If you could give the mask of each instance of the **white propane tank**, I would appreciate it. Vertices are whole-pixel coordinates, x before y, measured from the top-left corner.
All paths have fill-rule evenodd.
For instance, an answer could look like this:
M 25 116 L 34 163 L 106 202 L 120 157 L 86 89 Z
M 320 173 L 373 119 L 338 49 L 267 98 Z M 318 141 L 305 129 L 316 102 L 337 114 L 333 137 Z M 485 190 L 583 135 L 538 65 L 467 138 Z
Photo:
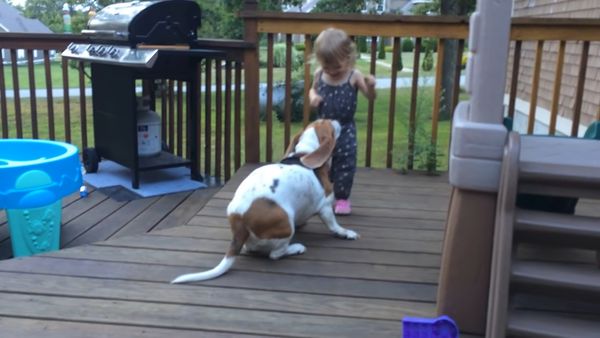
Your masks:
M 137 97 L 137 127 L 138 149 L 138 156 L 154 156 L 160 154 L 161 150 L 161 120 L 160 116 L 149 108 L 149 97 Z

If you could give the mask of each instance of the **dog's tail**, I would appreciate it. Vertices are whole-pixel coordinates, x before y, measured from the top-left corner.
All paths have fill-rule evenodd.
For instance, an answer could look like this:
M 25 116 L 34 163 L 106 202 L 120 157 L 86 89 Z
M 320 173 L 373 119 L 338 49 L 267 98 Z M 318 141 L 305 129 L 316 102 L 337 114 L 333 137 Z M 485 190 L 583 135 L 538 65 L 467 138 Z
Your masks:
M 248 231 L 242 222 L 242 216 L 234 214 L 229 217 L 229 219 L 233 234 L 233 238 L 231 242 L 228 250 L 225 256 L 217 266 L 212 269 L 205 271 L 196 273 L 186 274 L 180 276 L 171 281 L 171 284 L 185 283 L 189 282 L 202 281 L 216 278 L 226 273 L 231 268 L 235 261 L 236 257 L 240 252 L 249 235 Z

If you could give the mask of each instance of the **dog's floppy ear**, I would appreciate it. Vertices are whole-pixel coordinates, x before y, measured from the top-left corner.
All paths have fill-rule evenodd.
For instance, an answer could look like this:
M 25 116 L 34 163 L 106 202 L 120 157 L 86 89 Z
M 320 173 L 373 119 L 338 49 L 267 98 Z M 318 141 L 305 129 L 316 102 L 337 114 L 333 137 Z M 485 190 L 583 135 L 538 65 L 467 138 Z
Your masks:
M 301 136 L 303 132 L 303 130 L 302 130 L 296 134 L 291 141 L 288 146 L 285 152 L 284 157 L 284 158 L 289 156 L 291 153 L 295 151 L 295 148 L 298 143 Z
M 300 160 L 306 167 L 313 169 L 319 168 L 330 158 L 335 146 L 335 131 L 330 121 L 326 120 L 319 120 L 312 123 L 319 141 L 319 147 L 311 153 L 301 157 Z

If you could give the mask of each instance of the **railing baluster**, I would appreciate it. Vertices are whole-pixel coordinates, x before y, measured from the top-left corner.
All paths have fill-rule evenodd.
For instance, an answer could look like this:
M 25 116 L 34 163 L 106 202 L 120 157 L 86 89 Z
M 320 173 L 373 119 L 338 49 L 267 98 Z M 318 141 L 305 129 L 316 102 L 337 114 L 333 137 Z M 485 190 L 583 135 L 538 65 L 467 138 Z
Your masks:
M 212 150 L 212 88 L 211 90 L 212 82 L 212 60 L 206 58 L 205 79 L 205 123 L 205 147 L 204 145 L 205 153 L 205 173 L 210 174 L 211 170 Z
M 303 125 L 304 127 L 309 124 L 311 111 L 311 107 L 309 103 L 309 92 L 312 85 L 311 79 L 312 79 L 311 65 L 312 43 L 311 35 L 307 34 L 304 37 L 304 96 L 303 117 Z
M 189 93 L 189 99 L 187 102 L 188 106 L 193 101 L 197 103 L 195 109 L 190 109 L 190 116 L 196 116 L 189 121 L 196 121 L 196 132 L 193 140 L 187 144 L 190 144 L 190 155 L 193 151 L 197 158 L 197 161 L 195 165 L 198 173 L 202 173 L 200 168 L 203 154 L 201 150 L 202 132 L 202 111 L 201 96 L 202 80 L 201 82 L 202 74 L 202 66 L 196 67 L 196 72 L 190 82 L 196 90 Z M 188 126 L 189 131 L 193 126 Z
M 266 99 L 266 106 L 265 110 L 266 124 L 266 161 L 271 162 L 273 158 L 273 118 L 272 120 L 273 112 L 273 77 L 274 55 L 273 57 L 274 49 L 273 51 L 274 38 L 272 33 L 267 34 L 267 70 Z
M 452 106 L 450 110 L 450 121 L 452 121 L 453 113 L 457 105 L 459 100 L 460 88 L 460 82 L 462 66 L 462 62 L 464 49 L 465 40 L 461 38 L 458 42 L 458 46 L 457 53 L 455 73 L 453 89 L 452 98 Z
M 234 157 L 235 165 L 234 170 L 237 171 L 241 166 L 241 101 L 242 81 L 241 77 L 242 63 L 238 61 L 235 64 L 235 86 L 236 88 L 234 102 Z
M 71 143 L 70 113 L 70 97 L 69 90 L 68 65 L 68 61 L 66 58 L 62 58 L 62 66 L 63 88 L 63 93 L 64 115 L 64 137 L 66 142 Z
M 15 113 L 15 117 L 17 132 L 17 138 L 23 138 L 22 116 L 21 107 L 20 89 L 19 85 L 18 66 L 17 50 L 13 49 L 10 50 L 12 71 L 14 99 Z
M 160 86 L 160 101 L 161 109 L 160 107 L 161 115 L 161 139 L 163 144 L 167 144 L 167 127 L 168 105 L 167 106 L 168 99 L 168 95 L 167 82 L 165 79 L 161 79 Z
M 408 152 L 407 169 L 412 170 L 414 165 L 415 142 L 416 130 L 416 124 L 417 104 L 419 84 L 418 85 L 420 65 L 420 58 L 422 42 L 422 38 L 417 37 L 415 41 L 413 60 L 413 66 L 410 104 L 409 117 L 408 144 Z
M 368 104 L 367 117 L 366 143 L 365 164 L 366 167 L 371 167 L 372 150 L 373 140 L 374 101 L 375 100 L 369 100 Z M 370 56 L 370 74 L 376 75 L 377 39 L 376 35 L 371 37 Z
M 519 73 L 521 54 L 522 41 L 518 39 L 515 43 L 511 80 L 509 99 L 508 113 L 508 117 L 514 118 L 516 100 L 517 96 L 517 90 Z
M 2 133 L 2 138 L 9 138 L 10 132 L 9 134 L 8 119 L 8 110 L 6 96 L 6 92 L 7 94 L 4 72 L 4 66 L 3 53 L 1 48 L 0 50 L 0 110 Z
M 43 53 L 45 74 L 46 92 L 46 96 L 48 111 L 48 116 L 49 140 L 55 140 L 55 135 L 54 106 L 52 88 L 51 65 L 50 61 L 49 50 L 44 50 Z
M 292 64 L 292 47 L 293 49 L 292 40 L 292 34 L 286 34 L 286 51 L 285 84 L 286 85 L 285 89 L 284 112 L 284 144 L 283 149 L 285 150 L 290 142 L 291 134 L 290 130 L 291 126 L 292 90 L 292 80 L 291 73 L 293 65 Z
M 587 68 L 588 58 L 590 45 L 590 41 L 584 41 L 583 43 L 580 61 L 578 78 L 575 102 L 573 110 L 573 119 L 572 123 L 571 136 L 576 137 L 578 136 L 579 122 L 580 122 L 582 105 L 585 86 L 585 80 Z
M 38 124 L 37 107 L 36 91 L 35 80 L 35 73 L 33 55 L 34 51 L 31 49 L 27 49 L 26 53 L 27 55 L 28 77 L 29 82 L 30 102 L 30 113 L 32 133 L 32 138 L 37 139 L 39 138 Z
M 168 124 L 167 122 L 168 128 L 168 145 L 172 152 L 175 148 L 175 134 L 174 136 L 175 130 L 174 124 L 175 116 L 175 102 L 174 104 L 175 96 L 174 86 L 175 86 L 174 80 L 170 79 L 168 81 Z
M 393 42 L 393 53 L 391 69 L 391 78 L 390 99 L 388 117 L 388 129 L 387 146 L 386 167 L 391 169 L 392 165 L 392 157 L 394 138 L 395 115 L 396 105 L 396 93 L 397 73 L 398 59 L 399 55 L 398 53 L 400 37 L 394 37 Z
M 79 73 L 78 71 L 79 77 L 79 81 L 80 103 L 80 127 L 81 135 L 82 149 L 88 148 L 87 127 L 87 116 L 86 97 L 85 88 L 84 65 L 83 61 L 78 63 Z
M 536 117 L 536 113 L 538 94 L 540 73 L 541 71 L 541 67 L 543 50 L 544 40 L 539 40 L 537 44 L 534 71 L 532 81 L 532 88 L 530 104 L 528 125 L 527 134 L 533 134 Z
M 214 175 L 217 180 L 220 181 L 221 175 L 222 146 L 222 101 L 222 60 L 215 60 L 215 83 L 216 87 L 215 108 L 215 166 Z
M 183 93 L 184 89 L 182 80 L 177 80 L 176 115 L 176 137 L 177 141 L 176 152 L 177 156 L 182 156 L 183 152 Z
M 562 40 L 559 45 L 559 49 L 556 64 L 555 73 L 555 77 L 553 93 L 551 113 L 549 128 L 549 135 L 555 135 L 556 128 L 556 124 L 558 113 L 559 106 L 562 77 L 564 61 L 566 45 L 566 41 Z
M 231 61 L 227 60 L 225 64 L 225 106 L 224 129 L 224 177 L 225 181 L 229 181 L 231 173 L 231 120 L 232 108 L 231 101 L 232 97 L 231 93 L 232 83 L 232 66 Z
M 438 39 L 437 51 L 436 74 L 433 101 L 431 143 L 432 148 L 428 155 L 428 171 L 435 171 L 437 164 L 437 142 L 438 134 L 439 114 L 442 90 L 442 84 L 443 62 L 445 51 L 445 39 Z M 430 164 L 434 167 L 429 167 Z

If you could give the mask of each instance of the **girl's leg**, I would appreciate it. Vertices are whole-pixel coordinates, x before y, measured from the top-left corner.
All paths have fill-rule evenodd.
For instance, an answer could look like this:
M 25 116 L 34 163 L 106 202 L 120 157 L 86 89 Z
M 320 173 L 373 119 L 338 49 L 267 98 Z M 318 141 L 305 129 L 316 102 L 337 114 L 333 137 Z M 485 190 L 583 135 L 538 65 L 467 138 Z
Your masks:
M 350 202 L 348 200 L 352 188 L 354 176 L 356 169 L 356 138 L 354 130 L 351 129 L 341 135 L 340 136 L 337 142 L 335 155 L 332 162 L 332 176 L 334 184 L 334 195 L 336 199 L 335 212 L 338 214 L 349 214 L 351 210 Z

